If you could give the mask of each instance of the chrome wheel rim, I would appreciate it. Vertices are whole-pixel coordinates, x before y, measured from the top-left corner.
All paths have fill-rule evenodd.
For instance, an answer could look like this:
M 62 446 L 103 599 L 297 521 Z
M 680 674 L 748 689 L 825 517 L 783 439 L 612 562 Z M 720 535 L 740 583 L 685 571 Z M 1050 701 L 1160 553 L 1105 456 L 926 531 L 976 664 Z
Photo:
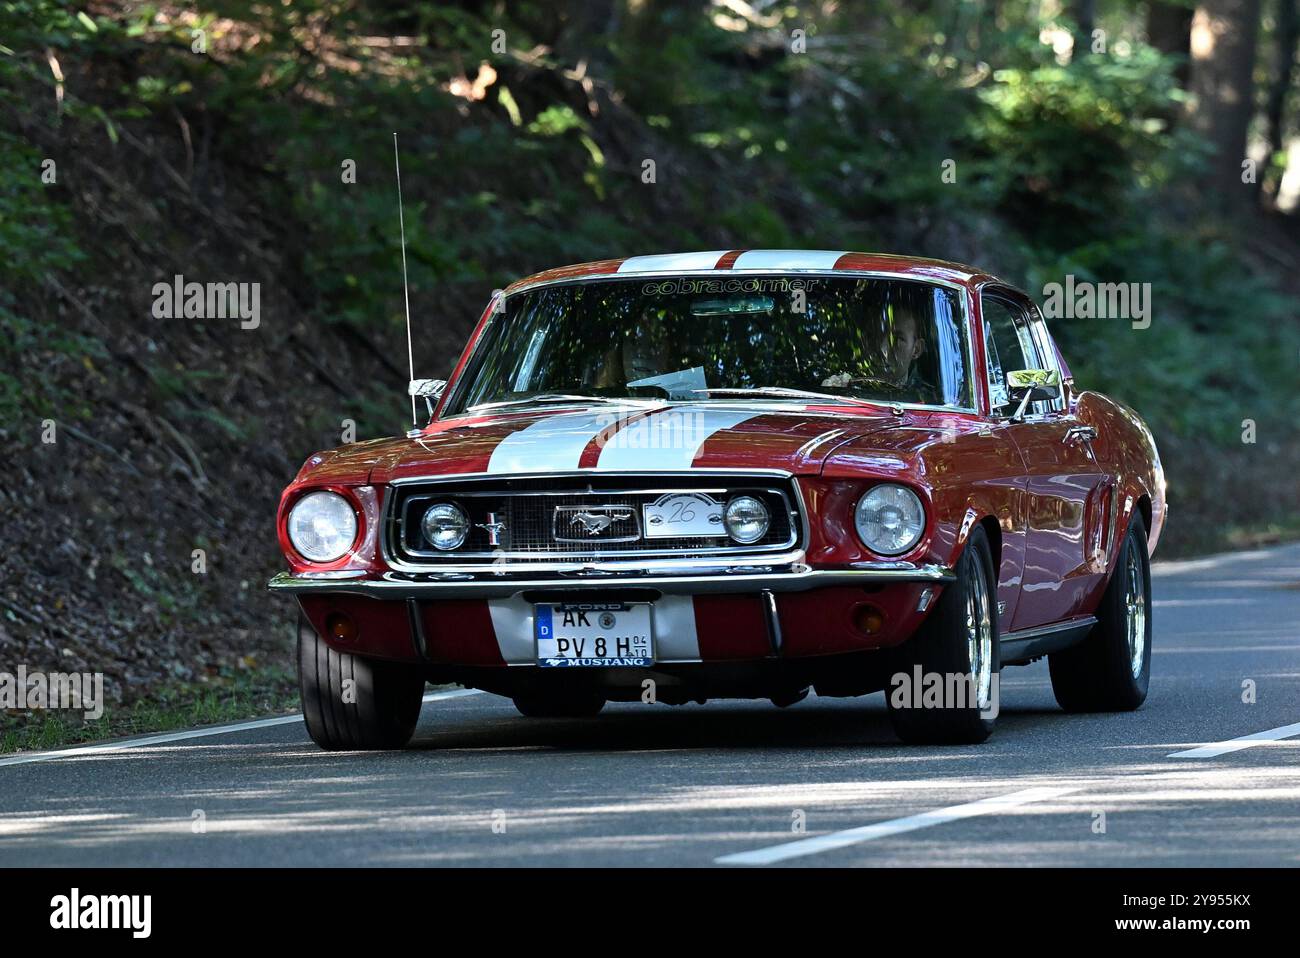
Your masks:
M 1143 669 L 1146 640 L 1146 623 L 1145 584 L 1143 568 L 1137 550 L 1131 546 L 1127 551 L 1126 570 L 1126 587 L 1124 599 L 1128 646 L 1131 672 L 1134 678 L 1139 677 Z
M 993 635 L 991 608 L 985 575 L 976 574 L 967 595 L 966 612 L 967 645 L 971 680 L 978 708 L 982 711 L 988 707 L 991 694 Z

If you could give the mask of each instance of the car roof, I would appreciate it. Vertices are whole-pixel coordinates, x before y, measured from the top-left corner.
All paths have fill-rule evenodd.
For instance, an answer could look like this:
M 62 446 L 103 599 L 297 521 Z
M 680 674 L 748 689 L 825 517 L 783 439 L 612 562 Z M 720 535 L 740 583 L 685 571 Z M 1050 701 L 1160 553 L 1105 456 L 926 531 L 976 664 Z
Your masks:
M 849 251 L 768 249 L 764 250 L 718 250 L 648 255 L 594 261 L 545 270 L 515 281 L 505 289 L 507 295 L 539 285 L 618 275 L 672 275 L 695 272 L 777 273 L 811 271 L 875 272 L 922 280 L 930 280 L 971 287 L 997 281 L 995 277 L 971 266 L 929 258 Z

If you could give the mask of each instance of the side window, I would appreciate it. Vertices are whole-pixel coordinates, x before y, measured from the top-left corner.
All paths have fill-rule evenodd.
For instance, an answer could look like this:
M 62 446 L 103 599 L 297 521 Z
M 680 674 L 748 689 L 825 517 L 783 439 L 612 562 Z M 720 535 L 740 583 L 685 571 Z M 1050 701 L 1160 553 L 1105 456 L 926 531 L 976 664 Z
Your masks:
M 983 317 L 991 406 L 996 414 L 1001 407 L 1011 404 L 1006 382 L 1006 372 L 1020 369 L 1045 368 L 1022 308 L 999 297 L 987 293 L 983 295 L 981 306 Z
M 1066 374 L 1061 366 L 1054 342 L 1039 309 L 1035 306 L 1031 311 L 1031 326 L 1043 360 L 1042 368 L 1053 369 L 1061 373 L 1063 380 Z M 1043 413 L 1063 411 L 1066 407 L 1064 389 L 1057 398 L 1047 402 L 1035 404 L 1035 409 Z

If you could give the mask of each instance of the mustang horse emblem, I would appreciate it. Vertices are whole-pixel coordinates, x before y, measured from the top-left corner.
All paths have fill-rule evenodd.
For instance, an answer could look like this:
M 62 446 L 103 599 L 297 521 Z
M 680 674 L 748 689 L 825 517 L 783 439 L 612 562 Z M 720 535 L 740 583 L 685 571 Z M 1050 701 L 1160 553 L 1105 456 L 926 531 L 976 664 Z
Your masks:
M 583 511 L 575 514 L 572 518 L 570 524 L 577 524 L 589 535 L 597 535 L 611 526 L 614 521 L 622 521 L 631 518 L 631 512 L 613 513 L 596 513 Z
M 484 529 L 488 536 L 488 545 L 494 547 L 500 546 L 500 535 L 506 528 L 505 523 L 499 521 L 496 512 L 489 512 L 486 516 L 487 521 L 484 523 L 476 523 L 475 527 Z

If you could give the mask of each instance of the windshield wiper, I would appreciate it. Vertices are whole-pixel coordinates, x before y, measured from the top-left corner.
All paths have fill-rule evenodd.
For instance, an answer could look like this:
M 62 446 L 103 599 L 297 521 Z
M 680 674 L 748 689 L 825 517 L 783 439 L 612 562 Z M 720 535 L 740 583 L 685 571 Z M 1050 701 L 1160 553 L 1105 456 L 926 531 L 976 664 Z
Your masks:
M 538 403 L 573 403 L 629 405 L 646 407 L 660 405 L 663 400 L 643 399 L 628 397 L 612 397 L 546 393 L 512 400 L 481 403 L 466 407 L 466 411 L 508 407 Z
M 692 392 L 710 395 L 732 395 L 739 396 L 754 395 L 778 398 L 830 400 L 837 403 L 863 405 L 888 408 L 898 414 L 902 414 L 900 404 L 865 399 L 782 387 L 766 386 L 764 387 L 716 387 L 692 390 Z

